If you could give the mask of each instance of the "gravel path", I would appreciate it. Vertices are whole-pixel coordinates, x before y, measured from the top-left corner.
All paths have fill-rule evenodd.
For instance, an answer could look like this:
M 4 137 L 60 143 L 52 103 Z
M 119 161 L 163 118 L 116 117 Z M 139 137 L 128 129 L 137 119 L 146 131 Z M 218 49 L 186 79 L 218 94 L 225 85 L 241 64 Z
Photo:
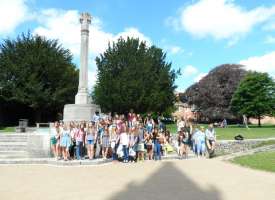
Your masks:
M 263 172 L 245 168 L 218 160 L 200 159 L 191 159 L 189 160 L 179 160 L 156 162 L 155 161 L 133 164 L 109 164 L 97 166 L 84 166 L 64 167 L 41 165 L 4 165 L 0 166 L 0 199 L 3 200 L 75 200 L 136 200 L 175 200 L 179 199 L 210 200 L 242 200 L 247 199 L 252 200 L 256 199 L 275 200 L 275 173 Z

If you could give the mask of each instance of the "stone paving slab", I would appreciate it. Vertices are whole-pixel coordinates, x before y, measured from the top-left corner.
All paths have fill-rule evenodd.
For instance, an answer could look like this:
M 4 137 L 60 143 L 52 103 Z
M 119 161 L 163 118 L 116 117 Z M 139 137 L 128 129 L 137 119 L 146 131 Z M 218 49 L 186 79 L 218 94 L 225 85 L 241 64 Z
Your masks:
M 112 159 L 96 159 L 90 160 L 86 159 L 82 160 L 70 160 L 72 161 L 57 160 L 54 158 L 16 158 L 12 159 L 0 159 L 0 164 L 47 164 L 61 166 L 70 166 L 89 165 L 98 165 L 102 164 L 111 163 L 112 161 Z M 176 154 L 170 154 L 166 156 L 162 156 L 162 160 L 178 160 L 180 159 L 178 155 Z M 187 159 L 191 159 L 195 158 L 195 155 L 192 153 L 191 152 Z
M 58 167 L 43 165 L 0 165 L 0 198 L 4 200 L 30 200 L 34 199 L 45 200 L 61 200 L 65 199 L 76 200 L 160 200 L 235 200 L 261 200 L 259 199 L 271 200 L 275 200 L 275 192 L 274 188 L 275 178 L 275 174 L 250 169 L 213 159 L 191 159 L 187 160 L 174 160 L 159 162 L 145 162 L 133 164 L 125 164 L 121 163 L 109 165 L 102 165 L 99 167 L 92 166 L 64 167 Z

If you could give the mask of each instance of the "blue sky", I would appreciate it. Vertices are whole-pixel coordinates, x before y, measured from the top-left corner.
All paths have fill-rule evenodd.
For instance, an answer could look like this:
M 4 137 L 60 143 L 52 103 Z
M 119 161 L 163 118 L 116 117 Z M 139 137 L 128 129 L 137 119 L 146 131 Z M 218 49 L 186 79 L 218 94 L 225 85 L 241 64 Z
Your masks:
M 182 75 L 176 79 L 177 91 L 182 91 L 205 75 L 213 68 L 218 65 L 228 63 L 241 63 L 248 69 L 267 72 L 275 78 L 275 0 L 189 0 L 153 0 L 149 1 L 141 0 L 137 1 L 125 0 L 49 0 L 0 0 L 0 40 L 7 38 L 13 38 L 22 32 L 30 31 L 50 38 L 59 39 L 63 46 L 70 49 L 74 56 L 74 62 L 79 65 L 80 28 L 78 20 L 80 12 L 89 12 L 93 17 L 90 33 L 89 76 L 89 85 L 92 86 L 96 80 L 96 67 L 93 59 L 105 50 L 109 41 L 114 41 L 121 36 L 125 37 L 129 36 L 136 37 L 146 41 L 150 45 L 155 45 L 167 51 L 167 61 L 171 62 L 174 69 L 181 69 Z

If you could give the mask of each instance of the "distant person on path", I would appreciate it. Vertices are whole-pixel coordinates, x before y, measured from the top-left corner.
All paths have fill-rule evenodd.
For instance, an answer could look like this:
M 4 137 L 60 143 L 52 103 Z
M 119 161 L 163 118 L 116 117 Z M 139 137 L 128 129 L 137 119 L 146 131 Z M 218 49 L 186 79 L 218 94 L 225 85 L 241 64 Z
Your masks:
M 224 119 L 221 124 L 222 129 L 223 128 L 227 128 L 227 126 L 228 124 L 226 119 Z
M 248 120 L 246 116 L 247 115 L 243 115 L 243 123 L 246 128 L 249 129 L 248 124 Z
M 216 133 L 214 129 L 213 124 L 209 124 L 208 130 L 207 128 L 206 131 L 206 142 L 208 149 L 212 152 L 213 152 L 215 148 L 216 138 Z

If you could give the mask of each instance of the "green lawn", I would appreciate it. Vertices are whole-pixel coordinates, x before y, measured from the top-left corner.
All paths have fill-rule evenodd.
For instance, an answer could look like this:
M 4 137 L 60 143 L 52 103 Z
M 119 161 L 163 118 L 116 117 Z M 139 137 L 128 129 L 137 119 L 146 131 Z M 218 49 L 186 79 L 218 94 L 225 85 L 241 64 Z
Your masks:
M 234 139 L 234 136 L 241 134 L 246 139 L 265 138 L 269 138 L 274 137 L 275 139 L 275 125 L 265 125 L 261 127 L 258 127 L 254 125 L 248 126 L 251 128 L 247 129 L 242 127 L 238 127 L 237 125 L 231 125 L 226 128 L 215 128 L 217 135 L 217 139 L 221 140 L 222 139 L 227 140 Z M 176 133 L 176 124 L 168 124 L 167 127 L 171 132 L 172 133 Z M 207 126 L 208 125 L 199 124 L 202 125 L 206 128 Z
M 266 171 L 275 172 L 275 152 L 273 151 L 271 152 L 266 152 L 256 153 L 252 155 L 241 156 L 239 157 L 234 158 L 232 162 L 243 166 Z
M 3 132 L 15 132 L 15 127 L 0 127 L 0 133 Z

